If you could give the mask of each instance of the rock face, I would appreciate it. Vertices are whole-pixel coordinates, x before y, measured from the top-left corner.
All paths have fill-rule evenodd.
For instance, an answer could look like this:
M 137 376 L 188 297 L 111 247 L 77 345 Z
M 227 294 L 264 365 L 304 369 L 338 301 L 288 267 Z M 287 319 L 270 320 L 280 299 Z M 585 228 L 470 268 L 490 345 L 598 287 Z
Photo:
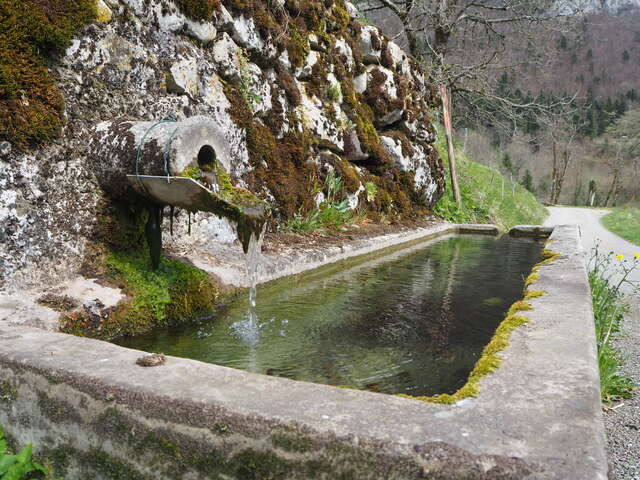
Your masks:
M 24 150 L 0 135 L 0 288 L 17 287 L 61 276 L 77 267 L 91 242 L 104 242 L 105 224 L 117 222 L 112 200 L 97 181 L 100 170 L 91 142 L 103 127 L 122 121 L 153 123 L 171 116 L 180 121 L 204 115 L 224 130 L 228 171 L 234 184 L 249 189 L 272 204 L 275 223 L 314 207 L 318 187 L 331 170 L 344 179 L 343 197 L 353 207 L 391 218 L 415 217 L 427 213 L 439 198 L 444 188 L 443 169 L 432 144 L 436 136 L 429 113 L 438 101 L 413 60 L 374 27 L 358 24 L 354 6 L 342 0 L 288 0 L 270 2 L 222 0 L 210 15 L 194 15 L 195 10 L 167 0 L 99 0 L 97 21 L 84 29 L 50 68 L 65 99 L 65 126 L 59 139 Z M 233 239 L 232 226 L 210 214 L 199 214 L 191 229 L 193 236 L 176 236 L 175 247 L 185 250 L 205 243 Z M 371 181 L 377 188 L 376 199 L 368 199 L 364 186 Z M 186 215 L 179 216 L 175 229 L 177 233 L 186 231 Z

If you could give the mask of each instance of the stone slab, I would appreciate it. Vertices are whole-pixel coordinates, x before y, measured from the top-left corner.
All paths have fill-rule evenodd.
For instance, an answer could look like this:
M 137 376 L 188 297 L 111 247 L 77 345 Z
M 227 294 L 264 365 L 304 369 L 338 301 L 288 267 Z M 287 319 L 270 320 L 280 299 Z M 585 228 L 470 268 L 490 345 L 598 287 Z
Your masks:
M 553 231 L 553 227 L 547 227 L 536 225 L 517 225 L 510 229 L 509 233 L 511 236 L 520 237 L 545 238 L 549 237 Z

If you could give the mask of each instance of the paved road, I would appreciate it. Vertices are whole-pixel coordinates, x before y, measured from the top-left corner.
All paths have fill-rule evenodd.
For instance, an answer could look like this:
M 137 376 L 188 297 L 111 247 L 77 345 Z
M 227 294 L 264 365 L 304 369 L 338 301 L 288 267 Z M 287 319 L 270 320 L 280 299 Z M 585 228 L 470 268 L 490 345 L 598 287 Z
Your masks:
M 613 478 L 617 480 L 640 480 L 640 391 L 637 391 L 633 399 L 626 400 L 613 408 L 605 410 L 605 421 L 609 458 Z M 549 217 L 544 225 L 569 224 L 579 224 L 581 231 L 583 244 L 587 253 L 599 242 L 601 251 L 625 255 L 625 259 L 632 259 L 634 252 L 640 252 L 640 247 L 632 244 L 605 229 L 599 221 L 608 211 L 604 210 L 563 207 L 551 207 Z M 623 333 L 617 341 L 617 347 L 625 358 L 624 372 L 640 384 L 640 294 L 634 294 L 627 288 L 628 297 L 632 306 L 632 311 L 623 323 Z M 640 283 L 640 268 L 634 272 L 633 280 Z

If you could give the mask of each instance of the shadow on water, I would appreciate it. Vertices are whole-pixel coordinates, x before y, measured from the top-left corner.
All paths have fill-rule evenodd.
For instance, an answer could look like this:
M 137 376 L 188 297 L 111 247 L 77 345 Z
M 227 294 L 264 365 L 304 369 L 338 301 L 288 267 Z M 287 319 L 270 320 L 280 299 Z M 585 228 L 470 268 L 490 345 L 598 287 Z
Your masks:
M 489 341 L 509 306 L 521 297 L 525 278 L 540 257 L 542 244 L 524 239 L 462 236 L 448 238 L 422 248 L 402 251 L 349 266 L 336 273 L 307 275 L 275 282 L 259 289 L 259 300 L 255 311 L 259 338 L 249 342 L 237 331 L 247 321 L 248 299 L 242 298 L 218 310 L 210 321 L 177 329 L 158 331 L 140 337 L 121 339 L 117 342 L 124 346 L 189 358 L 254 372 L 325 384 L 347 386 L 381 392 L 420 395 L 452 393 L 464 384 L 483 348 Z

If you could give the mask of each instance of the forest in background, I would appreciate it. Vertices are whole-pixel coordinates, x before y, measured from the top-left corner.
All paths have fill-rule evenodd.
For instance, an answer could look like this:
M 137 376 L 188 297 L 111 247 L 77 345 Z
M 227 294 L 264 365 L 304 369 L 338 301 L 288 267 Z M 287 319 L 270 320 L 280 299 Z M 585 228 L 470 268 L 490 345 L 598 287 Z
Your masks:
M 455 137 L 474 161 L 497 169 L 532 192 L 543 202 L 578 205 L 613 206 L 640 201 L 640 35 L 640 7 L 637 2 L 596 2 L 568 27 L 564 19 L 558 19 L 553 27 L 540 30 L 539 35 L 522 35 L 517 31 L 502 30 L 506 40 L 499 62 L 489 68 L 490 82 L 483 83 L 482 87 L 513 104 L 514 108 L 507 111 L 484 99 L 480 115 L 454 100 Z M 477 40 L 472 33 L 455 37 L 452 49 L 460 64 L 473 64 L 487 50 L 481 37 Z M 407 42 L 398 18 L 387 10 L 374 10 L 362 14 L 405 47 Z M 547 108 L 517 108 L 531 104 Z

